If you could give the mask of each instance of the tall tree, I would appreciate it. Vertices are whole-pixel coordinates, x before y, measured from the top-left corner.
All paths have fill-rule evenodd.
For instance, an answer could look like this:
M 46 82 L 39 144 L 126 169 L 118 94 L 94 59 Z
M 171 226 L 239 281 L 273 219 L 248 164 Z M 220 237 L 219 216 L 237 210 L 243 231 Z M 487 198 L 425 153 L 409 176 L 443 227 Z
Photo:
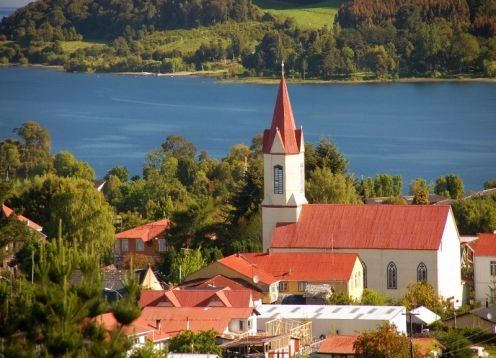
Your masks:
M 405 358 L 410 357 L 410 343 L 408 337 L 399 333 L 394 325 L 387 323 L 380 325 L 375 331 L 365 331 L 360 334 L 355 341 L 353 346 L 355 351 L 355 356 L 359 358 L 375 358 L 386 357 Z M 418 353 L 414 357 L 421 357 Z
M 438 178 L 435 183 L 434 190 L 435 193 L 452 199 L 458 200 L 463 198 L 464 194 L 464 184 L 462 179 L 458 176 L 454 174 L 443 176 Z
M 361 203 L 362 201 L 357 193 L 354 184 L 353 176 L 347 176 L 341 173 L 333 174 L 330 168 L 326 167 L 327 168 L 317 168 L 312 172 L 306 184 L 306 196 L 310 203 Z
M 37 174 L 43 174 L 49 172 L 51 165 L 51 139 L 48 130 L 41 127 L 37 122 L 31 121 L 27 121 L 19 128 L 13 129 L 24 142 L 21 147 L 21 163 L 19 170 L 22 176 L 27 177 Z

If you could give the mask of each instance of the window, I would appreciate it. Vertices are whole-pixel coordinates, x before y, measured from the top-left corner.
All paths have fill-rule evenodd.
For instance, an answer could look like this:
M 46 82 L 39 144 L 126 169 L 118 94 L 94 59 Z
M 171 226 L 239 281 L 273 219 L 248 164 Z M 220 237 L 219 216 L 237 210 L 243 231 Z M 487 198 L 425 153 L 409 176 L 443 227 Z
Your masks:
M 143 251 L 144 249 L 144 244 L 143 240 L 139 239 L 137 239 L 136 242 L 136 251 Z
M 427 280 L 427 269 L 426 265 L 422 262 L 420 262 L 417 268 L 417 281 L 422 281 L 426 282 Z
M 239 327 L 240 331 L 243 331 L 244 329 L 244 322 L 245 321 L 241 320 L 239 322 Z
M 303 281 L 299 281 L 298 286 L 298 288 L 300 292 L 304 292 L 306 288 L 307 282 Z
M 496 261 L 490 261 L 490 275 L 492 276 L 496 276 Z
M 300 191 L 301 193 L 305 193 L 305 170 L 304 163 L 300 163 L 300 181 L 301 179 L 300 186 Z
M 283 194 L 283 167 L 279 165 L 275 165 L 277 166 L 274 166 L 274 194 Z
M 127 252 L 129 250 L 128 243 L 128 239 L 122 239 L 122 250 L 123 252 Z
M 394 262 L 390 262 L 387 266 L 387 289 L 397 289 L 397 268 Z
M 367 267 L 365 263 L 365 262 L 362 261 L 363 271 L 363 288 L 367 288 Z
M 164 239 L 160 239 L 158 240 L 159 248 L 159 252 L 165 252 L 166 250 L 166 240 Z
M 279 291 L 284 292 L 284 291 L 288 291 L 288 282 L 284 281 L 280 281 L 282 282 L 279 282 Z

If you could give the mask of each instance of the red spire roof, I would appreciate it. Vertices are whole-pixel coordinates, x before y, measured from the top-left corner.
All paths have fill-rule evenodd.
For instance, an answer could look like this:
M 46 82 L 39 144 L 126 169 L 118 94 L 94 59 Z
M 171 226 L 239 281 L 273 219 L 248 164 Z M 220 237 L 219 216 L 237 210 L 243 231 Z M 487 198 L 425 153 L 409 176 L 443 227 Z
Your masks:
M 280 137 L 283 147 L 283 152 L 286 154 L 298 154 L 301 150 L 301 129 L 296 129 L 293 113 L 285 80 L 284 74 L 282 74 L 272 121 L 271 128 L 264 131 L 263 144 L 263 153 L 270 153 L 273 144 L 276 137 Z

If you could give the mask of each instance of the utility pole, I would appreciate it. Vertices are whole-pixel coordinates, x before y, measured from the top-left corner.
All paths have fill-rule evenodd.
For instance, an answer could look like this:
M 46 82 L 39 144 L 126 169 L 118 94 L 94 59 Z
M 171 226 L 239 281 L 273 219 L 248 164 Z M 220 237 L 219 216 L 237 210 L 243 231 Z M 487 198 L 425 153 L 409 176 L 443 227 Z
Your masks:
M 411 311 L 406 312 L 408 313 L 404 313 L 402 314 L 408 316 L 409 321 L 410 325 L 409 335 L 410 343 L 410 358 L 414 358 L 413 340 L 412 333 L 413 335 L 412 322 L 412 316 L 414 316 L 418 315 L 418 313 L 414 313 Z

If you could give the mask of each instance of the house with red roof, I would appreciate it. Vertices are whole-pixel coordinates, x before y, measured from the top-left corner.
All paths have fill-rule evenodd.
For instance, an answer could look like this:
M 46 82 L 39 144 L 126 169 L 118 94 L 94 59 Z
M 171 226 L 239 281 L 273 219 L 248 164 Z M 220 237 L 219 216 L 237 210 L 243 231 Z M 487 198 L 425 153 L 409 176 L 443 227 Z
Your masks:
M 418 281 L 428 281 L 438 295 L 446 299 L 452 298 L 455 304 L 461 305 L 462 291 L 461 276 L 460 239 L 450 205 L 377 205 L 309 204 L 305 197 L 304 130 L 296 127 L 284 74 L 281 78 L 271 125 L 264 133 L 263 140 L 264 174 L 264 198 L 262 203 L 263 237 L 263 252 L 278 253 L 326 252 L 358 254 L 362 260 L 364 286 L 395 298 L 400 298 L 406 293 L 408 284 Z
M 305 253 L 298 252 L 290 253 L 270 253 L 251 253 L 235 254 L 221 259 L 189 275 L 185 280 L 190 281 L 200 280 L 217 275 L 221 275 L 233 279 L 240 279 L 260 289 L 264 294 L 263 303 L 272 303 L 288 296 L 301 296 L 310 300 L 319 298 L 324 301 L 327 297 L 322 297 L 333 292 L 343 293 L 355 298 L 360 298 L 363 290 L 363 267 L 359 256 L 354 253 L 325 253 L 321 252 Z
M 42 239 L 46 239 L 46 235 L 42 233 L 43 227 L 38 224 L 24 216 L 20 214 L 15 213 L 11 208 L 4 204 L 2 204 L 1 212 L 0 217 L 8 218 L 12 215 L 16 216 L 18 221 L 25 224 L 29 229 Z M 0 267 L 4 269 L 8 269 L 8 263 L 14 259 L 15 254 L 19 248 L 19 243 L 15 242 L 9 242 L 3 249 L 3 259 Z
M 152 263 L 160 258 L 160 254 L 166 252 L 168 248 L 167 245 L 166 236 L 167 232 L 171 225 L 171 221 L 167 219 L 163 219 L 158 221 L 142 225 L 116 234 L 116 240 L 115 244 L 114 255 L 121 260 L 126 257 L 130 257 L 134 255 L 143 255 L 148 257 Z
M 321 358 L 351 358 L 355 357 L 354 343 L 358 336 L 332 335 L 324 340 L 317 351 L 313 356 Z M 445 347 L 436 339 L 431 337 L 413 337 L 413 344 L 415 351 L 418 354 L 423 357 L 437 357 L 442 355 L 442 351 Z
M 484 303 L 487 299 L 489 303 L 496 303 L 496 233 L 484 233 L 478 235 L 478 239 L 475 244 L 473 269 L 474 267 L 474 278 L 475 300 Z

